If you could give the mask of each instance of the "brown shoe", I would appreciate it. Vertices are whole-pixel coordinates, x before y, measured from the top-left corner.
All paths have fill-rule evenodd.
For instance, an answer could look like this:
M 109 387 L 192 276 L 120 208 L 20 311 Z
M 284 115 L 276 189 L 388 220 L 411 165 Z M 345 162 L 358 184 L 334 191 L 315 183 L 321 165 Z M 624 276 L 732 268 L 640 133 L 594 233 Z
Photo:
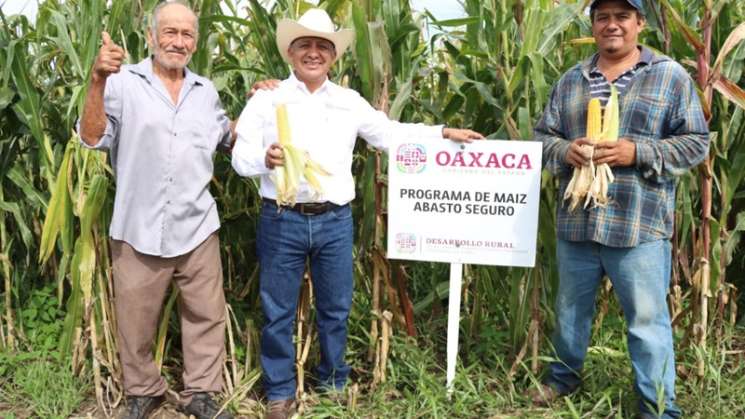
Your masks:
M 267 405 L 267 409 L 265 419 L 290 419 L 295 413 L 295 399 L 288 399 L 286 400 L 277 400 L 269 401 Z
M 554 403 L 557 399 L 561 397 L 559 392 L 549 385 L 545 384 L 541 384 L 537 387 L 531 388 L 528 392 L 528 396 L 532 402 L 536 406 L 543 407 L 547 407 Z

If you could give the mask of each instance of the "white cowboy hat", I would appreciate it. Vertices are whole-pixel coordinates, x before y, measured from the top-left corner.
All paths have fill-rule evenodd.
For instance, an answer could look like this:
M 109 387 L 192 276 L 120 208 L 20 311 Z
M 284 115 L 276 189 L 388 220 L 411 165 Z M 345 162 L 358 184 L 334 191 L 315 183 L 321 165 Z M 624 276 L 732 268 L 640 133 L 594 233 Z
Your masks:
M 336 52 L 336 56 L 340 57 L 351 43 L 354 38 L 354 31 L 350 29 L 342 29 L 338 31 L 334 31 L 334 24 L 326 11 L 322 9 L 312 8 L 305 13 L 296 21 L 286 18 L 279 21 L 276 32 L 276 42 L 280 53 L 285 61 L 289 63 L 288 49 L 291 43 L 295 40 L 302 37 L 316 37 L 326 39 L 330 41 L 334 44 Z

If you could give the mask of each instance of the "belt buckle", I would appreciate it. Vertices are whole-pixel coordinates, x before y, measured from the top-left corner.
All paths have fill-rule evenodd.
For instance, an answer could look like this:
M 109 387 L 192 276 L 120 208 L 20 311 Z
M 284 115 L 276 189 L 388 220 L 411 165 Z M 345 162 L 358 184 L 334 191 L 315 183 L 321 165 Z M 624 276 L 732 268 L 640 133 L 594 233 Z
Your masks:
M 318 215 L 323 213 L 328 210 L 328 203 L 303 203 L 299 204 L 299 214 L 306 215 Z
M 311 205 L 307 205 L 304 203 L 300 203 L 299 206 L 299 211 L 301 215 L 315 215 L 318 213 L 311 211 L 306 211 L 306 207 L 308 209 L 312 208 L 312 203 Z

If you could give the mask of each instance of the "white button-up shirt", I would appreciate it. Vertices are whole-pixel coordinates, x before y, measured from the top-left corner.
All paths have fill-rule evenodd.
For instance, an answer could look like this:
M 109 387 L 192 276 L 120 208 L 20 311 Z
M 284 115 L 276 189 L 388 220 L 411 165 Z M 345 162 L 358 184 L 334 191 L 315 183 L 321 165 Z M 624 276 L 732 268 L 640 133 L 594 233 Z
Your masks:
M 210 81 L 193 73 L 187 69 L 177 104 L 174 104 L 165 86 L 153 72 L 151 58 L 134 65 L 123 65 L 119 73 L 108 76 L 104 96 L 104 106 L 108 121 L 104 134 L 92 149 L 110 150 L 110 156 L 116 179 L 115 201 L 109 235 L 114 239 L 125 241 L 141 253 L 164 257 L 178 256 L 193 250 L 220 226 L 215 202 L 208 189 L 213 173 L 213 156 L 218 145 L 230 144 L 230 122 L 222 107 L 216 90 Z
M 241 114 L 236 127 L 237 139 L 232 155 L 232 166 L 240 176 L 260 176 L 260 196 L 276 200 L 276 189 L 271 177 L 273 170 L 268 169 L 265 164 L 266 152 L 270 145 L 278 141 L 275 105 L 286 104 L 290 128 L 290 136 L 293 145 L 308 152 L 311 158 L 329 172 L 330 176 L 317 175 L 323 190 L 322 196 L 317 196 L 303 178 L 298 189 L 297 202 L 318 202 L 329 201 L 339 205 L 348 204 L 355 196 L 355 187 L 351 170 L 354 145 L 358 135 L 374 147 L 386 150 L 393 139 L 409 139 L 413 141 L 442 138 L 442 126 L 401 123 L 389 120 L 385 113 L 376 110 L 354 90 L 344 88 L 328 80 L 313 93 L 292 74 L 274 90 L 259 90 L 248 102 Z

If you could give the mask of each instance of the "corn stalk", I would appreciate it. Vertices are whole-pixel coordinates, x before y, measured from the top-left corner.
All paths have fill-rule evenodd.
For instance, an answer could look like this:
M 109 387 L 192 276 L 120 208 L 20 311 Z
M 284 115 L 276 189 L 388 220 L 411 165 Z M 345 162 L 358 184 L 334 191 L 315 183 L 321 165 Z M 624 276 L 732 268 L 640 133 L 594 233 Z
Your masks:
M 128 51 L 130 64 L 147 56 L 142 19 L 158 0 L 128 1 L 44 0 L 36 23 L 0 14 L 0 228 L 0 272 L 3 288 L 0 351 L 29 347 L 16 314 L 24 308 L 31 288 L 56 283 L 60 302 L 67 307 L 67 317 L 60 345 L 75 362 L 77 371 L 94 375 L 97 397 L 103 412 L 117 405 L 122 395 L 116 348 L 111 272 L 106 235 L 114 187 L 107 187 L 107 200 L 91 229 L 81 228 L 94 177 L 105 176 L 112 183 L 103 155 L 80 150 L 72 133 L 84 97 L 89 71 L 99 46 L 99 34 L 104 28 Z M 361 92 L 375 106 L 402 121 L 469 127 L 495 138 L 530 139 L 533 124 L 543 110 L 551 86 L 562 73 L 595 50 L 587 41 L 589 22 L 582 12 L 588 1 L 500 0 L 464 0 L 467 17 L 446 21 L 412 13 L 407 0 L 362 1 L 338 0 L 321 2 L 340 26 L 356 28 L 358 37 L 353 53 L 340 57 L 331 79 Z M 686 66 L 697 79 L 713 135 L 711 156 L 698 174 L 681 177 L 677 197 L 673 284 L 670 297 L 675 328 L 686 330 L 683 344 L 706 348 L 737 315 L 737 288 L 742 288 L 742 261 L 741 234 L 745 229 L 745 174 L 745 134 L 742 25 L 745 3 L 734 1 L 662 0 L 648 3 L 648 27 L 641 42 L 663 51 Z M 355 303 L 367 309 L 352 311 L 350 334 L 365 335 L 368 323 L 372 339 L 360 350 L 350 338 L 350 350 L 369 353 L 379 380 L 396 360 L 383 346 L 384 329 L 405 326 L 408 334 L 423 326 L 437 338 L 441 301 L 447 297 L 447 282 L 437 281 L 439 265 L 410 263 L 391 266 L 384 258 L 386 157 L 358 146 L 353 167 L 360 198 L 352 204 L 359 226 L 355 247 L 355 278 L 365 291 L 355 293 Z M 469 266 L 464 296 L 464 350 L 473 353 L 502 344 L 490 331 L 505 330 L 510 361 L 519 366 L 529 357 L 535 371 L 546 328 L 553 323 L 552 303 L 557 283 L 555 234 L 556 182 L 546 175 L 542 182 L 537 266 L 533 270 Z M 299 16 L 310 5 L 302 0 L 272 2 L 271 8 L 258 0 L 250 0 L 242 10 L 231 1 L 197 0 L 191 3 L 201 12 L 199 46 L 190 68 L 214 81 L 229 116 L 237 116 L 245 104 L 244 94 L 256 79 L 284 78 L 290 71 L 275 49 L 274 36 L 276 18 Z M 258 379 L 256 325 L 261 322 L 254 240 L 259 202 L 256 183 L 233 174 L 228 157 L 217 155 L 211 188 L 221 215 L 221 253 L 226 269 L 226 296 L 235 308 L 229 362 L 225 367 L 232 391 L 226 398 L 242 412 L 241 399 Z M 157 342 L 163 367 L 174 364 L 167 339 L 178 340 L 176 322 L 163 322 Z M 300 361 L 312 345 L 310 311 L 302 319 Z M 88 300 L 83 293 L 86 282 L 79 265 L 95 258 Z M 246 350 L 242 373 L 234 366 L 242 346 Z M 424 38 L 425 21 L 443 32 L 430 31 L 431 38 Z M 238 324 L 246 324 L 245 339 L 239 339 Z M 360 378 L 362 389 L 376 376 Z M 386 309 L 393 316 L 388 325 L 383 318 Z M 600 305 L 612 306 L 604 292 Z M 350 392 L 350 406 L 356 404 L 356 392 Z M 168 306 L 163 319 L 175 309 Z
M 695 263 L 692 283 L 695 297 L 693 303 L 695 321 L 692 321 L 688 332 L 694 337 L 695 344 L 700 348 L 696 372 L 699 377 L 703 377 L 706 369 L 705 359 L 710 321 L 710 299 L 716 295 L 719 318 L 723 317 L 725 302 L 729 302 L 728 294 L 732 286 L 728 284 L 721 273 L 729 263 L 726 258 L 721 258 L 722 241 L 726 242 L 727 216 L 726 212 L 717 220 L 712 214 L 713 205 L 716 152 L 720 147 L 723 132 L 714 131 L 711 137 L 711 152 L 700 166 L 699 175 L 701 199 L 701 209 L 700 222 L 697 240 L 693 242 Z M 711 127 L 715 113 L 714 90 L 718 91 L 722 100 L 745 109 L 745 91 L 730 80 L 722 69 L 728 54 L 745 38 L 745 25 L 741 24 L 732 31 L 722 45 L 715 62 L 712 67 L 712 47 L 713 31 L 717 20 L 727 2 L 707 0 L 699 7 L 700 16 L 698 32 L 686 22 L 685 17 L 673 7 L 668 0 L 661 0 L 660 5 L 661 10 L 668 14 L 688 43 L 694 48 L 696 75 L 695 79 L 699 89 L 705 116 Z M 731 198 L 725 188 L 721 197 L 722 211 L 731 208 Z M 728 187 L 728 174 L 725 169 L 722 174 L 723 180 Z M 712 238 L 712 227 L 716 235 Z

